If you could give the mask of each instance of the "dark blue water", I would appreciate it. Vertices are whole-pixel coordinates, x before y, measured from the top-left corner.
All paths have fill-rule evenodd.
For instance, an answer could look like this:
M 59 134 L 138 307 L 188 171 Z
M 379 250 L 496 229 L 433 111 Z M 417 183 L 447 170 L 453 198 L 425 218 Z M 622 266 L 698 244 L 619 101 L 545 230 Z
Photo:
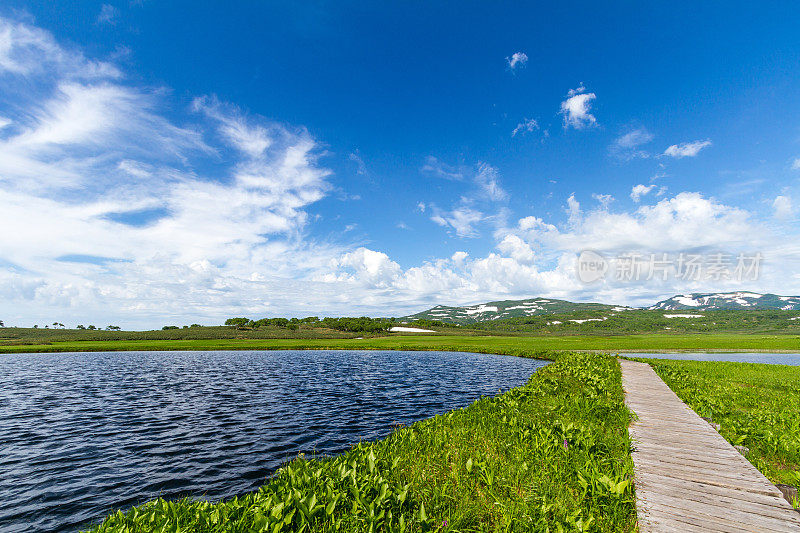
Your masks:
M 234 351 L 226 352 L 126 352 L 0 355 L 0 532 L 69 531 L 102 518 L 116 508 L 124 508 L 161 496 L 169 498 L 190 495 L 219 499 L 256 489 L 283 462 L 301 452 L 335 454 L 362 440 L 378 439 L 388 434 L 394 424 L 408 424 L 470 403 L 476 398 L 521 385 L 546 362 L 520 358 L 467 353 L 372 351 Z
M 800 354 L 752 353 L 622 353 L 623 356 L 663 359 L 694 360 L 701 361 L 719 361 L 738 362 L 800 366 Z

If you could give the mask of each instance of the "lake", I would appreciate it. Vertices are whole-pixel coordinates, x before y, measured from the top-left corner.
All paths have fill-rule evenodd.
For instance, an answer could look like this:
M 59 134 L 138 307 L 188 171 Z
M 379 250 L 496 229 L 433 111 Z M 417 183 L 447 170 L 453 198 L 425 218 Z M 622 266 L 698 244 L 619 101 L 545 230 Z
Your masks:
M 753 363 L 768 364 L 778 364 L 796 366 L 800 366 L 800 353 L 728 353 L 621 353 L 622 356 L 631 357 L 686 360 L 709 361 L 720 361 Z
M 407 424 L 466 405 L 483 395 L 493 395 L 522 384 L 547 362 L 514 357 L 467 353 L 380 351 L 216 351 L 212 352 L 114 352 L 0 355 L 0 530 L 4 533 L 28 531 L 73 531 L 112 512 L 159 497 L 172 498 L 189 495 L 217 500 L 257 489 L 276 468 L 299 453 L 335 454 L 362 440 L 374 440 L 388 435 L 395 424 Z

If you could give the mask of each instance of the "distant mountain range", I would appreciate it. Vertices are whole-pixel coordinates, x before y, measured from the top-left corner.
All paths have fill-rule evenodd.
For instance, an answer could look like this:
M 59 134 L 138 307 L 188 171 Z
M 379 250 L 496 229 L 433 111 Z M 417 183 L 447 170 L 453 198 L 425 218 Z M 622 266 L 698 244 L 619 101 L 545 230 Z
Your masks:
M 459 324 L 468 324 L 493 320 L 551 314 L 561 314 L 585 311 L 625 311 L 633 308 L 595 303 L 578 303 L 549 298 L 532 298 L 523 300 L 509 300 L 489 302 L 484 304 L 457 307 L 443 306 L 437 306 L 422 312 L 404 317 L 400 320 L 411 321 L 421 319 L 426 319 Z
M 620 312 L 638 309 L 630 307 L 596 303 L 577 303 L 564 300 L 537 297 L 521 300 L 505 300 L 467 306 L 436 306 L 428 310 L 400 318 L 404 321 L 424 319 L 460 324 L 468 324 L 501 319 L 553 314 L 564 314 L 580 312 Z M 800 310 L 800 296 L 780 296 L 773 294 L 761 294 L 749 292 L 730 292 L 726 293 L 696 293 L 677 295 L 645 308 L 651 310 L 693 310 L 697 311 L 718 310 Z
M 768 310 L 800 310 L 800 296 L 781 296 L 773 294 L 763 294 L 748 292 L 731 292 L 727 293 L 696 293 L 680 295 L 659 302 L 647 309 L 656 310 L 699 310 L 703 311 L 710 310 L 736 310 L 745 309 Z

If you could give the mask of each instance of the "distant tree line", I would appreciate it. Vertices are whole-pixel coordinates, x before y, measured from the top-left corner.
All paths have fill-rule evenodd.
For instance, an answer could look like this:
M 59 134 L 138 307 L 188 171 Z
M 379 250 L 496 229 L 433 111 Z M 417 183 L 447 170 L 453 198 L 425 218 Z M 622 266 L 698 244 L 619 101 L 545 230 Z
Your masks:
M 320 328 L 325 328 L 349 332 L 381 332 L 386 331 L 396 323 L 394 318 L 346 317 L 327 317 L 320 319 L 315 316 L 303 318 L 265 318 L 254 320 L 244 317 L 237 317 L 226 319 L 225 325 L 244 329 L 249 328 L 256 329 L 267 326 L 296 330 L 302 325 Z
M 424 319 L 415 319 L 409 323 L 408 322 L 408 326 L 414 327 L 425 328 L 455 328 L 459 327 L 459 324 L 453 323 L 446 323 L 438 320 Z

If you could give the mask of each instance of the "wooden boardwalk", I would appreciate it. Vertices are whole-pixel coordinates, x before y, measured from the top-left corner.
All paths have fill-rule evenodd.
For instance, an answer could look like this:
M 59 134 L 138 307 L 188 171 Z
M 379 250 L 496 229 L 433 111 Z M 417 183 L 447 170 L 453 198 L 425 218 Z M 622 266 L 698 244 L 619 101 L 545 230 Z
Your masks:
M 627 406 L 639 417 L 629 429 L 632 440 L 639 528 L 642 533 L 669 532 L 683 533 L 700 532 L 800 532 L 800 515 L 782 496 L 778 489 L 725 440 L 714 428 L 683 403 L 647 364 L 620 360 Z

